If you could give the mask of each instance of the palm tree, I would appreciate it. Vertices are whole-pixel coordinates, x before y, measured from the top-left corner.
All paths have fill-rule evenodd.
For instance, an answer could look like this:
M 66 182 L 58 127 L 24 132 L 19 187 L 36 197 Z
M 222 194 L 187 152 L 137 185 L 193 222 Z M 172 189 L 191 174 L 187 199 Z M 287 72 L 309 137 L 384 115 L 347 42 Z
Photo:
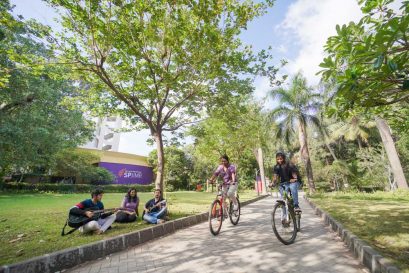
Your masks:
M 332 137 L 334 141 L 342 137 L 348 141 L 357 141 L 359 149 L 362 150 L 362 143 L 368 143 L 368 139 L 371 132 L 371 128 L 373 128 L 377 125 L 372 121 L 365 121 L 358 116 L 354 115 L 346 121 L 342 121 L 338 123 L 336 123 L 331 126 L 332 132 Z
M 290 138 L 296 134 L 296 127 L 298 130 L 298 136 L 300 147 L 300 155 L 306 169 L 309 192 L 311 193 L 315 192 L 315 185 L 313 179 L 313 174 L 309 152 L 307 138 L 307 127 L 311 125 L 320 126 L 319 118 L 315 114 L 320 105 L 318 98 L 320 98 L 319 94 L 313 93 L 311 88 L 307 86 L 307 82 L 301 73 L 297 73 L 291 80 L 291 82 L 288 88 L 284 88 L 282 87 L 271 90 L 269 94 L 271 98 L 279 101 L 279 106 L 272 110 L 271 115 L 273 119 L 278 121 L 279 127 L 277 131 L 277 138 L 283 138 L 288 143 L 290 142 Z

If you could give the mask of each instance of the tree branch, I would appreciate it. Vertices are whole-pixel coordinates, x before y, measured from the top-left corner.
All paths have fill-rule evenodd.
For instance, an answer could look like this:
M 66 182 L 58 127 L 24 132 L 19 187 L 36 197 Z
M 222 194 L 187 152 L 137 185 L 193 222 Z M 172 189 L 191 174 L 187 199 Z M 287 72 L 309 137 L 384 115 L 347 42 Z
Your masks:
M 203 119 L 202 119 L 195 121 L 187 122 L 179 124 L 170 128 L 162 128 L 162 131 L 174 131 L 185 125 L 198 123 L 199 122 L 206 120 L 207 118 Z
M 4 114 L 9 111 L 20 106 L 24 106 L 30 104 L 34 101 L 34 94 L 29 94 L 31 95 L 27 95 L 24 99 L 20 101 L 16 101 L 8 104 L 2 105 L 0 105 L 0 113 L 3 114 Z

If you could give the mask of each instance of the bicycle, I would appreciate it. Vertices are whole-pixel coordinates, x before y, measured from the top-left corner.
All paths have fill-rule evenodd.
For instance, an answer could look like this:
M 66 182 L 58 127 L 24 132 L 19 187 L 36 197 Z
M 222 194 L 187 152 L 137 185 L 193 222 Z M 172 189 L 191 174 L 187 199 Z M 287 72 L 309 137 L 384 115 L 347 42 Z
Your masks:
M 295 211 L 293 199 L 289 188 L 285 189 L 284 185 L 280 185 L 283 189 L 283 200 L 277 200 L 275 205 L 273 209 L 271 222 L 274 233 L 280 242 L 286 245 L 294 243 L 297 233 L 301 228 L 300 222 L 301 216 L 301 211 Z
M 240 211 L 241 207 L 238 194 L 236 192 L 237 203 L 238 201 L 238 206 L 237 210 L 233 210 L 233 203 L 230 199 L 228 209 L 226 208 L 225 201 L 226 196 L 223 192 L 221 183 L 218 183 L 218 189 L 217 194 L 215 199 L 212 203 L 210 207 L 209 214 L 209 224 L 210 232 L 215 236 L 219 234 L 223 221 L 228 217 L 230 218 L 230 222 L 234 225 L 238 224 L 240 217 Z

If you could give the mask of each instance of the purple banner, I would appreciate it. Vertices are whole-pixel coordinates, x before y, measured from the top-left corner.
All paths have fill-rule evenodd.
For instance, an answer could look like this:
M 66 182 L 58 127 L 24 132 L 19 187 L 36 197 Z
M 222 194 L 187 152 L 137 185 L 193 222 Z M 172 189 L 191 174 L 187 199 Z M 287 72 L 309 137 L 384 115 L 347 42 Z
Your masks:
M 153 172 L 151 167 L 142 166 L 126 164 L 100 162 L 98 167 L 102 167 L 110 171 L 114 175 L 116 179 L 113 183 L 116 184 L 151 184 L 153 180 Z

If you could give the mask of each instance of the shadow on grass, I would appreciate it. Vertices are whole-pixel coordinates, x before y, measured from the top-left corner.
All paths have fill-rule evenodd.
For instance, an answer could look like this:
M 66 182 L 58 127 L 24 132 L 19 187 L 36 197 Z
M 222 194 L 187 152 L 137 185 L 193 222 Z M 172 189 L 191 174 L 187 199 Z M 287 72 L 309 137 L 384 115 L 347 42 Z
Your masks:
M 383 199 L 379 201 L 375 199 L 359 200 L 352 198 L 333 198 L 332 196 L 328 198 L 313 199 L 313 202 L 326 211 L 337 220 L 346 228 L 365 241 L 384 256 L 389 258 L 395 262 L 402 270 L 409 272 L 409 206 L 408 202 L 401 202 L 398 200 L 389 201 Z M 342 202 L 348 199 L 348 202 Z

